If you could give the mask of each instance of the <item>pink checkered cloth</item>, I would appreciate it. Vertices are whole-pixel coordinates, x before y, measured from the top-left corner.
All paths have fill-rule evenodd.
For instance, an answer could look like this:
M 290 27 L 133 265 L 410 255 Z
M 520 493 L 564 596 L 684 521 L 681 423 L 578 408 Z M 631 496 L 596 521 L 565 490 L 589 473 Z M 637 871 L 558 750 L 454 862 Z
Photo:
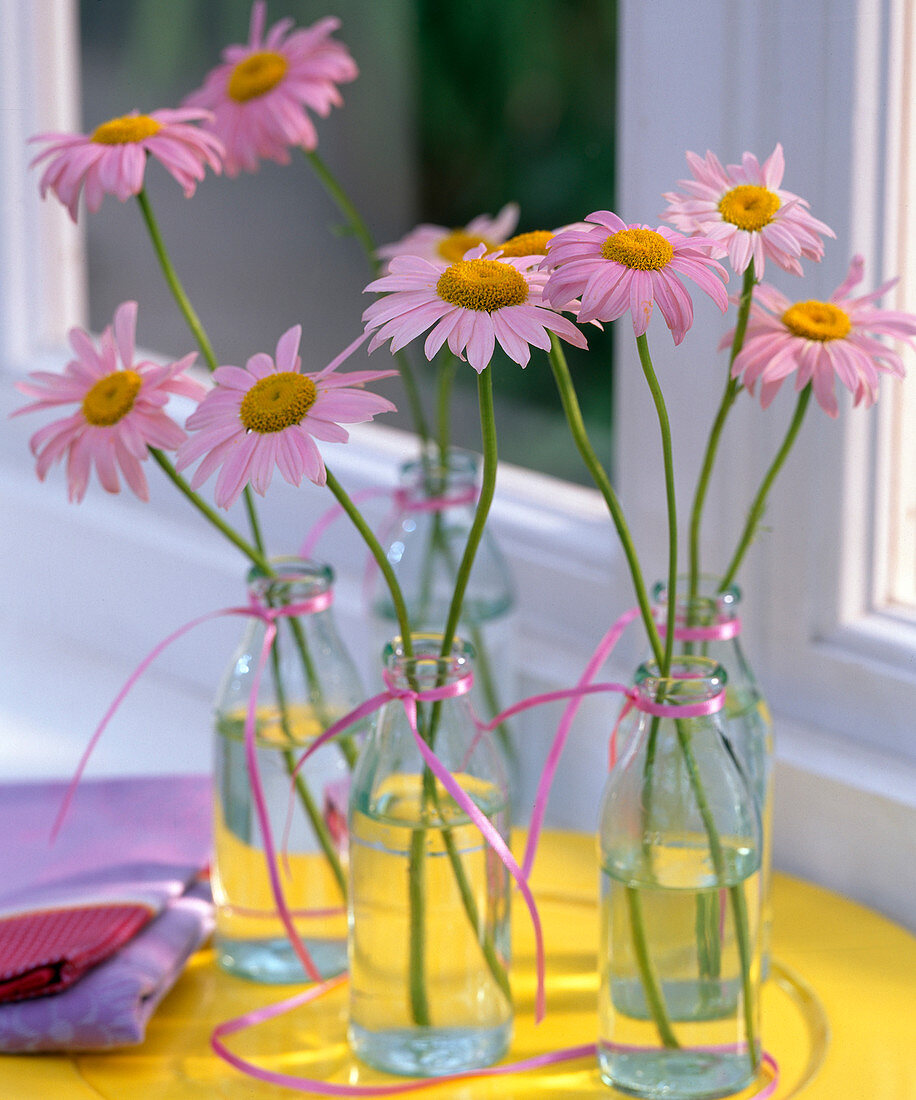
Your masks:
M 48 836 L 67 784 L 61 783 L 0 784 L 0 1015 L 0 1051 L 94 1050 L 140 1043 L 152 1013 L 178 977 L 191 954 L 205 941 L 212 928 L 212 906 L 203 873 L 210 849 L 210 781 L 205 777 L 155 777 L 142 779 L 86 780 L 81 784 L 59 838 L 52 846 Z

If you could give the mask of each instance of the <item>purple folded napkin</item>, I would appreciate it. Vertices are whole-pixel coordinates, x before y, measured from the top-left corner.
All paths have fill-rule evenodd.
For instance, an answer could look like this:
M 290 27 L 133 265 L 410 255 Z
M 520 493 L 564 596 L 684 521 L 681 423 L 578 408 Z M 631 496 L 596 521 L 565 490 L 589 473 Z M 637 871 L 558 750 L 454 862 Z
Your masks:
M 86 780 L 81 784 L 57 842 L 50 844 L 50 829 L 66 789 L 65 783 L 31 783 L 0 785 L 0 951 L 0 991 L 11 1003 L 0 1004 L 0 1052 L 95 1050 L 139 1043 L 144 1039 L 146 1023 L 187 962 L 212 930 L 212 906 L 207 884 L 199 878 L 208 861 L 210 842 L 210 783 L 206 777 L 157 777 L 140 779 Z

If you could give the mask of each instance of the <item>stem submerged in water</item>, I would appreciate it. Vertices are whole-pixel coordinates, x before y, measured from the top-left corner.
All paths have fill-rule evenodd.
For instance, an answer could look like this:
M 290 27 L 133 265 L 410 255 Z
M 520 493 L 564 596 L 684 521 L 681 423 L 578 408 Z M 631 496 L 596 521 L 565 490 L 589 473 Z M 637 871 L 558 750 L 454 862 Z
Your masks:
M 493 402 L 491 369 L 487 367 L 478 377 L 478 388 L 484 460 L 481 491 L 463 555 L 456 574 L 455 588 L 443 634 L 440 655 L 444 659 L 451 655 L 470 574 L 482 536 L 495 490 L 498 456 Z M 428 1006 L 420 993 L 421 986 L 425 987 L 425 967 L 424 890 L 426 829 L 419 829 L 413 833 L 408 871 L 410 910 L 409 984 L 412 1018 L 419 1027 L 428 1019 Z M 458 852 L 455 848 L 450 828 L 446 826 L 440 829 L 467 919 L 478 934 L 484 958 L 497 985 L 509 995 L 508 978 L 488 931 L 481 927 L 477 905 Z M 420 731 L 427 744 L 433 747 L 441 712 L 441 704 L 434 701 Z M 439 797 L 434 777 L 427 766 L 423 766 L 423 806 L 439 807 Z M 441 810 L 437 815 L 443 821 Z

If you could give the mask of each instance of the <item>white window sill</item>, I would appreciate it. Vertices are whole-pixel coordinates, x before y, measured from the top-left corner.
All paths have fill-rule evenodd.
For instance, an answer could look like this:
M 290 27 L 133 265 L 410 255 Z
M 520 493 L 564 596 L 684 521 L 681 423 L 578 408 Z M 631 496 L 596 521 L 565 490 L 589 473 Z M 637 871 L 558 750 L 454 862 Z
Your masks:
M 9 687 L 0 706 L 0 774 L 6 777 L 69 776 L 94 727 L 130 671 L 157 642 L 193 616 L 241 601 L 244 570 L 236 555 L 150 470 L 153 501 L 145 506 L 126 495 L 110 499 L 94 484 L 80 507 L 68 504 L 61 470 L 39 485 L 25 441 L 38 423 L 12 420 L 0 451 L 0 481 L 7 512 L 0 548 L 7 592 L 2 613 L 2 662 Z M 912 926 L 916 879 L 916 766 L 777 714 L 776 861 L 780 867 L 841 891 Z M 597 493 L 508 467 L 500 471 L 493 527 L 514 571 L 519 600 L 516 655 L 524 694 L 574 684 L 599 636 L 633 600 L 603 503 Z M 92 774 L 198 773 L 210 767 L 210 703 L 222 666 L 238 632 L 238 622 L 223 620 L 182 641 L 159 659 L 138 685 L 106 733 L 92 764 Z M 585 704 L 557 780 L 549 811 L 555 826 L 592 830 L 603 778 L 604 749 L 617 707 L 612 699 L 594 699 Z M 326 451 L 341 481 L 352 489 L 395 485 L 398 464 L 414 456 L 412 439 L 401 432 L 369 426 L 354 430 L 351 445 Z M 321 549 L 338 571 L 336 615 L 344 637 L 366 666 L 372 666 L 361 586 L 365 554 L 340 520 Z M 277 484 L 261 515 L 277 549 L 293 547 L 331 502 L 329 494 Z M 522 729 L 529 755 L 525 797 L 529 798 L 559 712 L 527 715 Z M 636 636 L 617 653 L 609 677 L 626 678 L 640 651 Z M 21 402 L 7 387 L 0 400 L 0 418 Z

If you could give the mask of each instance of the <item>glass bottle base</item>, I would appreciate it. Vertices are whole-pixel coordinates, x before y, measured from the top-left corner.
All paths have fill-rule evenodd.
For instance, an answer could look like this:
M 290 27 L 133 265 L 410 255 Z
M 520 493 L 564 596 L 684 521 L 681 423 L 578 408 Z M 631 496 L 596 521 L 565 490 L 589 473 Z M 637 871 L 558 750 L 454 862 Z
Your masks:
M 393 1074 L 411 1076 L 440 1076 L 489 1066 L 498 1061 L 508 1049 L 512 1033 L 511 1021 L 495 1028 L 473 1028 L 423 1027 L 370 1031 L 352 1023 L 349 1028 L 349 1041 L 354 1054 L 369 1066 Z
M 217 964 L 225 971 L 236 976 L 267 984 L 299 984 L 310 980 L 288 939 L 282 938 L 234 940 L 218 936 L 213 939 Z M 304 940 L 305 945 L 321 976 L 326 978 L 338 975 L 347 969 L 347 940 L 336 940 Z
M 713 1100 L 731 1095 L 748 1086 L 755 1077 L 747 1050 L 657 1049 L 624 1048 L 599 1042 L 598 1061 L 602 1079 L 605 1083 L 626 1094 L 651 1100 Z

